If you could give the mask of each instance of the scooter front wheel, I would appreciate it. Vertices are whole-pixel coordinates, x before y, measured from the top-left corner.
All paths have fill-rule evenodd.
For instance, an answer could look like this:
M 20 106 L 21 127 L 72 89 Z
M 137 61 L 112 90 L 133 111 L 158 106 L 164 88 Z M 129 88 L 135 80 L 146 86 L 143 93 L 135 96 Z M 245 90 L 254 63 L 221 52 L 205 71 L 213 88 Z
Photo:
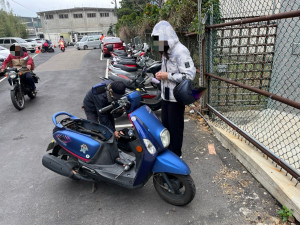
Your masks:
M 154 186 L 160 197 L 170 204 L 178 206 L 182 206 L 186 205 L 192 201 L 195 195 L 196 191 L 195 185 L 193 180 L 190 175 L 183 175 L 163 173 L 158 173 L 153 176 L 153 180 Z
M 24 94 L 20 91 L 18 87 L 16 87 L 12 90 L 11 91 L 11 99 L 14 106 L 16 108 L 19 110 L 20 110 L 24 109 L 25 105 L 25 99 Z

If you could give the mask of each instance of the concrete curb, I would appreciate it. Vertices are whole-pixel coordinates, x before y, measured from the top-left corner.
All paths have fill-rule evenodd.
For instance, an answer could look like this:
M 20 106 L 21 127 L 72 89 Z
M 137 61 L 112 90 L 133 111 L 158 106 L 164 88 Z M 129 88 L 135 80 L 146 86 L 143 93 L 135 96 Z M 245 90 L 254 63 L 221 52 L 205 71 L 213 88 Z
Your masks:
M 242 141 L 232 134 L 227 132 L 224 130 L 215 126 L 215 125 L 208 121 L 209 125 L 212 129 L 217 139 L 222 143 L 223 147 L 227 148 L 246 168 L 269 192 L 278 201 L 289 209 L 293 209 L 293 216 L 300 222 L 300 185 L 295 186 L 296 182 L 294 178 L 292 182 L 291 179 L 292 177 L 288 174 L 286 177 L 286 172 L 282 170 L 282 171 L 273 164 L 271 160 L 266 159 L 261 152 L 254 147 L 249 145 Z

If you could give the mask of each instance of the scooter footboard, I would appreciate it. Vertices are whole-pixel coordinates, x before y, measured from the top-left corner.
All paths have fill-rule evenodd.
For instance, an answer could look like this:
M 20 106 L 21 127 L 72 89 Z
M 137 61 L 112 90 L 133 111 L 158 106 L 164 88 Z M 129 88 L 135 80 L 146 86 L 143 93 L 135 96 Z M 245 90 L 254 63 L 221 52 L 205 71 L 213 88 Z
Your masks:
M 165 150 L 165 151 L 156 157 L 156 160 L 152 169 L 153 173 L 161 173 L 161 172 L 177 174 L 184 175 L 189 175 L 190 173 L 190 169 L 186 163 L 175 154 L 169 150 Z

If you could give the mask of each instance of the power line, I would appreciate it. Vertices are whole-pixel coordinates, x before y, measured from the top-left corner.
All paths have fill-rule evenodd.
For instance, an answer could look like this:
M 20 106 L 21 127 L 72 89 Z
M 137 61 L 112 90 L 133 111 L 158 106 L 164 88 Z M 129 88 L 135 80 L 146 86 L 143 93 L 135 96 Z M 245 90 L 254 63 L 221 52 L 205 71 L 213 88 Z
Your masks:
M 19 3 L 14 0 L 10 0 L 13 2 L 18 5 L 19 5 L 28 10 L 32 12 L 37 13 L 31 9 L 30 9 Z

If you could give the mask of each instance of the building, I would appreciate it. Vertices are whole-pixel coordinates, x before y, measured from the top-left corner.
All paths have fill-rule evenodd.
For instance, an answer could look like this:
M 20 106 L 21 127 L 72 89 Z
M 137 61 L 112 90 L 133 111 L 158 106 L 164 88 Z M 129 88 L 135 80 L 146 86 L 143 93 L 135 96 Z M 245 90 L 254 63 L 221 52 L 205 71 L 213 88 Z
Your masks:
M 65 41 L 76 42 L 81 39 L 82 36 L 90 34 L 91 35 L 102 34 L 106 35 L 110 27 L 111 26 L 117 23 L 117 17 L 114 12 L 114 9 L 110 8 L 92 8 L 85 7 L 81 8 L 76 8 L 57 10 L 38 12 L 37 14 L 40 16 L 44 33 L 46 38 L 52 40 L 50 41 L 56 42 L 59 40 L 60 36 L 64 36 Z
M 32 38 L 39 37 L 39 34 L 42 33 L 42 26 L 40 18 L 36 17 L 18 17 L 22 22 L 23 20 L 23 24 L 25 24 L 27 28 L 26 30 L 27 30 L 29 38 Z

